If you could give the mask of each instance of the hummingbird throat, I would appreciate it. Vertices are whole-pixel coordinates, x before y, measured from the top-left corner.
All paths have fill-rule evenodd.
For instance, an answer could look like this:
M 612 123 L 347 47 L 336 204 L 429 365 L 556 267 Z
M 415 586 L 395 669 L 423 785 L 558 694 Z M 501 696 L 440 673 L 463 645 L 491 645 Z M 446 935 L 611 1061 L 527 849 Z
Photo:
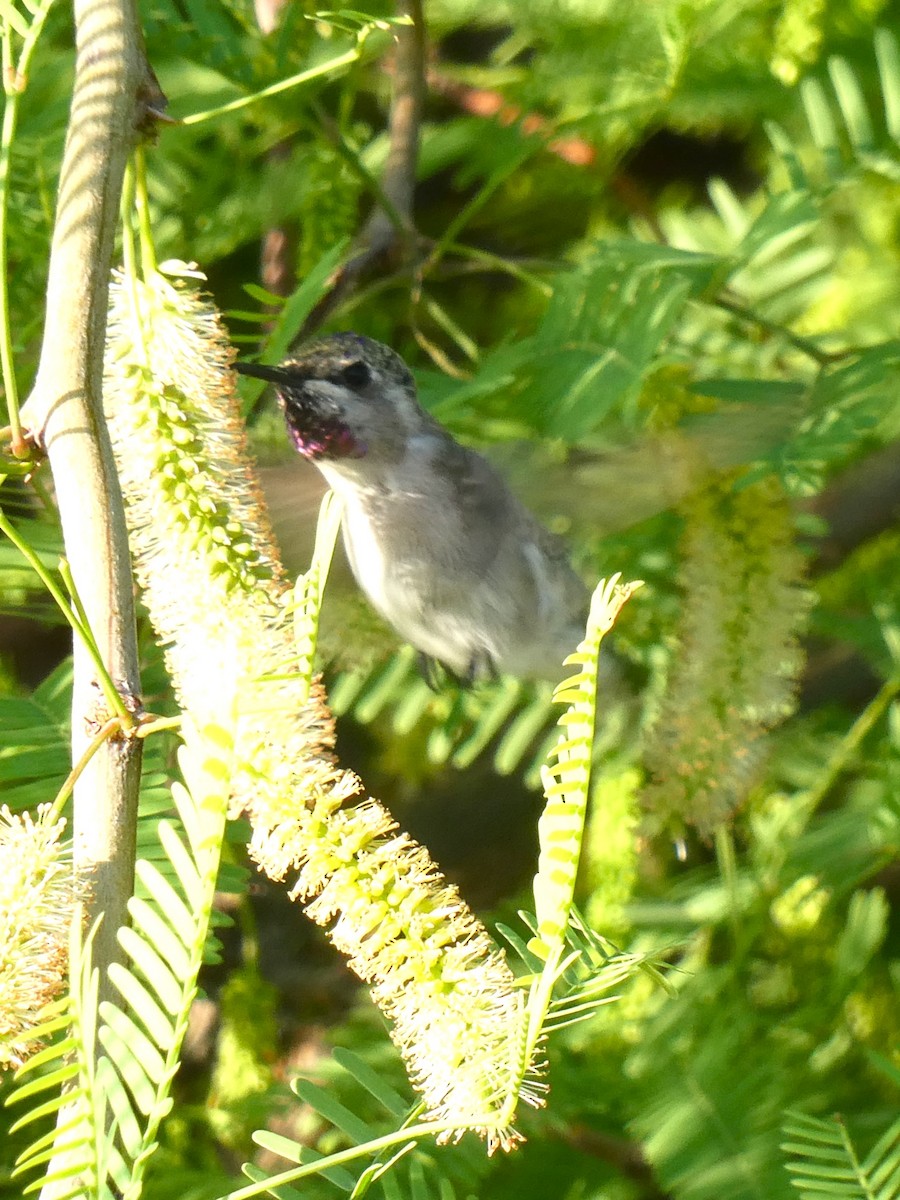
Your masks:
M 365 455 L 367 447 L 355 438 L 348 427 L 336 417 L 323 415 L 307 405 L 300 406 L 287 403 L 284 408 L 289 437 L 298 453 L 313 461 L 318 459 L 359 458 Z

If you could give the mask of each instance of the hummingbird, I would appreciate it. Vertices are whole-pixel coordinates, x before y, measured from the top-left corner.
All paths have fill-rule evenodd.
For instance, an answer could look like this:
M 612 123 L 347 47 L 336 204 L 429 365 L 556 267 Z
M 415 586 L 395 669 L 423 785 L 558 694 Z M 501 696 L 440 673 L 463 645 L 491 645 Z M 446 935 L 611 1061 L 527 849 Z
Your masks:
M 272 383 L 284 415 L 289 437 L 296 451 L 314 464 L 343 503 L 342 533 L 353 576 L 372 606 L 400 636 L 417 650 L 426 680 L 434 684 L 438 665 L 466 684 L 503 673 L 523 678 L 562 678 L 564 659 L 583 638 L 589 605 L 589 591 L 569 563 L 564 542 L 541 525 L 512 493 L 504 478 L 480 453 L 462 445 L 420 405 L 413 375 L 403 359 L 388 346 L 349 331 L 311 341 L 275 367 L 238 361 L 236 371 Z

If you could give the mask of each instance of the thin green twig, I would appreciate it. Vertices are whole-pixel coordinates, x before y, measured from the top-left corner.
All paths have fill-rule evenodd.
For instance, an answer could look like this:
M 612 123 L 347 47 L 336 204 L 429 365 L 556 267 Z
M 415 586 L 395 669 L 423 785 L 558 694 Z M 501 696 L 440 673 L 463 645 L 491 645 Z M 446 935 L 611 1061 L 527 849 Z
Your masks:
M 173 729 L 180 729 L 183 723 L 183 716 L 163 717 L 158 717 L 147 714 L 140 722 L 136 730 L 136 736 L 142 739 L 151 736 L 155 733 Z
M 222 1200 L 244 1200 L 270 1193 L 276 1188 L 319 1173 L 330 1168 L 352 1162 L 362 1157 L 376 1154 L 384 1150 L 409 1140 L 458 1131 L 458 1127 L 449 1122 L 433 1121 L 402 1128 L 386 1135 L 333 1154 L 321 1159 L 295 1167 L 264 1180 L 228 1193 Z
M 40 502 L 46 516 L 49 516 L 55 524 L 57 517 L 57 510 L 52 495 L 37 472 L 30 477 L 29 485 Z
M 126 706 L 103 661 L 102 655 L 90 627 L 87 614 L 76 587 L 69 563 L 64 557 L 59 560 L 59 571 L 69 593 L 73 607 L 78 616 L 84 643 L 96 667 L 100 684 L 112 711 L 118 716 L 126 729 L 130 729 L 134 723 L 134 717 Z
M 33 548 L 22 538 L 0 508 L 0 529 L 16 547 L 36 573 L 76 635 L 80 638 L 88 651 L 98 672 L 98 679 L 111 709 L 127 728 L 133 723 L 133 715 L 129 713 L 104 664 L 95 640 L 87 624 L 69 574 L 66 582 L 73 594 L 71 604 Z M 65 580 L 68 567 L 64 560 L 60 560 L 60 571 Z M 0 484 L 4 477 L 0 476 Z
M 352 146 L 339 127 L 328 115 L 322 107 L 314 103 L 309 107 L 320 128 L 335 150 L 390 220 L 397 230 L 401 233 L 410 229 L 410 222 L 397 209 L 377 178 L 363 163 L 359 150 Z
M 138 145 L 134 154 L 134 166 L 135 188 L 134 199 L 137 211 L 139 240 L 143 273 L 145 278 L 157 270 L 157 259 L 152 230 L 147 183 L 146 156 L 143 145 Z
M 14 526 L 9 522 L 0 508 L 0 529 L 16 547 L 39 577 L 57 604 L 69 624 L 80 637 L 84 633 L 78 618 L 51 574 L 47 570 L 32 547 L 20 537 Z M 6 476 L 0 476 L 0 484 L 5 481 Z
M 457 242 L 458 235 L 490 199 L 492 195 L 536 153 L 537 147 L 526 144 L 513 160 L 502 165 L 483 185 L 467 204 L 463 206 L 435 244 L 422 268 L 422 275 L 429 274 L 448 251 L 449 247 Z
M 714 305 L 730 313 L 746 323 L 754 324 L 768 333 L 782 338 L 799 351 L 814 361 L 822 368 L 858 352 L 852 349 L 837 351 L 826 351 L 810 339 L 794 333 L 784 326 L 765 317 L 733 298 L 726 295 L 720 295 L 714 299 Z
M 728 918 L 735 946 L 737 946 L 741 930 L 739 903 L 737 860 L 733 835 L 730 828 L 723 823 L 715 829 L 715 840 L 716 856 L 721 877 L 724 884 L 727 898 Z
M 2 66 L 4 91 L 8 92 L 13 81 L 14 72 L 12 50 L 12 29 L 9 23 L 5 21 L 2 28 L 2 35 L 0 35 L 0 66 Z
M 123 729 L 123 722 L 117 714 L 111 717 L 105 722 L 86 748 L 67 776 L 52 804 L 52 815 L 54 820 L 60 816 L 79 778 L 94 755 L 104 743 Z M 127 731 L 142 739 L 162 731 L 172 729 L 180 729 L 182 725 L 182 717 L 148 717 L 140 721 L 136 728 Z
M 889 678 L 870 702 L 832 752 L 816 786 L 808 791 L 804 798 L 804 804 L 808 818 L 823 801 L 841 774 L 847 769 L 866 737 L 900 692 L 900 672 Z
M 138 170 L 134 155 L 127 165 L 123 181 L 121 204 L 121 220 L 123 255 L 123 272 L 128 290 L 133 328 L 132 342 L 140 351 L 145 369 L 149 365 L 144 330 L 141 301 L 138 290 L 138 283 L 141 276 L 135 242 L 135 216 L 137 208 Z M 142 265 L 146 268 L 144 237 L 143 230 L 140 235 Z M 150 235 L 150 256 L 155 263 L 155 252 L 152 247 L 152 235 Z
M 360 59 L 366 34 L 373 27 L 368 27 L 360 33 L 356 47 L 319 66 L 305 70 L 260 90 L 250 95 L 241 97 L 211 109 L 191 114 L 181 119 L 180 124 L 187 126 L 195 125 L 245 108 L 261 100 L 266 99 L 350 65 Z
M 131 281 L 136 277 L 137 267 L 133 218 L 135 209 L 136 175 L 134 157 L 128 163 L 125 169 L 120 206 L 121 212 L 123 266 L 126 277 Z
M 544 297 L 548 299 L 554 294 L 552 285 L 532 271 L 523 268 L 513 261 L 479 247 L 472 246 L 452 240 L 445 248 L 446 252 L 507 274 L 530 287 L 535 288 Z
M 119 716 L 115 716 L 108 719 L 89 743 L 78 760 L 73 766 L 53 802 L 51 810 L 53 821 L 57 820 L 61 815 L 65 805 L 71 794 L 79 778 L 95 754 L 106 741 L 122 728 Z

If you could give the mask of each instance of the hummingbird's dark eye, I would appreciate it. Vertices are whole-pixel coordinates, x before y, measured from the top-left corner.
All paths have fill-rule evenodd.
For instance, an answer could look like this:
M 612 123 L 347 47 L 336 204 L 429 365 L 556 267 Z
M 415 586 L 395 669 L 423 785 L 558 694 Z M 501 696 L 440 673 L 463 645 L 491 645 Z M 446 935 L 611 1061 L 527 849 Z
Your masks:
M 355 389 L 361 389 L 367 386 L 371 379 L 370 371 L 367 365 L 361 360 L 357 360 L 347 365 L 341 372 L 341 378 L 342 382 Z

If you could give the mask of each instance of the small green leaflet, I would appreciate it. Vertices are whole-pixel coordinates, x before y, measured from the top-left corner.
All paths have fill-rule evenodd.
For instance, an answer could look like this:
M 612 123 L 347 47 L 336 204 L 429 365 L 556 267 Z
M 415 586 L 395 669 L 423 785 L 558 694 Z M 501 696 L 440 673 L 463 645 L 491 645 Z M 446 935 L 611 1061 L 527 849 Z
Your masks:
M 600 644 L 613 625 L 621 609 L 643 582 L 619 583 L 619 574 L 599 583 L 593 595 L 585 639 L 565 662 L 579 668 L 576 674 L 563 681 L 555 690 L 554 701 L 569 705 L 557 722 L 564 729 L 550 755 L 557 761 L 541 769 L 546 802 L 539 824 L 540 855 L 538 873 L 534 881 L 535 910 L 538 924 L 537 935 L 529 941 L 528 948 L 547 963 L 562 950 L 571 911 L 589 789 L 596 706 L 596 690 Z
M 310 569 L 296 580 L 292 605 L 295 640 L 302 673 L 306 681 L 307 695 L 312 681 L 322 595 L 332 559 L 343 507 L 339 499 L 330 489 L 323 498 L 318 518 L 314 548 Z

